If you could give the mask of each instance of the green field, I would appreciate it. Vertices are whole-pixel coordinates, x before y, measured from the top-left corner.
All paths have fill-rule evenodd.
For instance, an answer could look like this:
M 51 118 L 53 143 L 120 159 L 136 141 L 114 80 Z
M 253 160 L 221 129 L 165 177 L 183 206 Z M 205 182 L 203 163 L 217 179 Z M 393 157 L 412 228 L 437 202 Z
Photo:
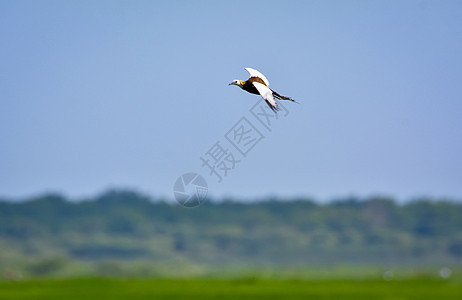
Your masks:
M 92 279 L 35 280 L 0 282 L 0 299 L 149 299 L 236 299 L 298 299 L 302 298 L 321 299 L 462 299 L 462 285 L 461 281 L 433 279 L 429 278 L 387 281 L 381 280 L 313 280 L 309 281 L 295 280 L 266 280 L 253 278 L 228 280 L 195 279 L 177 280 L 149 279 L 99 279 Z

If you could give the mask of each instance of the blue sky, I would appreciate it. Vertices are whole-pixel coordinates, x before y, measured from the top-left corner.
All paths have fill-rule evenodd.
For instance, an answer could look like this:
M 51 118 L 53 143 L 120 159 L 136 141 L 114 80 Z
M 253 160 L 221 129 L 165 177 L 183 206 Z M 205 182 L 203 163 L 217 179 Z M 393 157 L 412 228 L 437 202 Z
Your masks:
M 157 197 L 172 197 L 172 187 L 177 177 L 186 172 L 198 172 L 207 180 L 210 194 L 216 197 L 234 196 L 249 199 L 271 196 L 285 197 L 308 196 L 323 201 L 344 196 L 386 195 L 405 200 L 420 196 L 462 198 L 462 2 L 458 1 L 190 1 L 0 1 L 0 196 L 17 198 L 53 191 L 77 198 L 94 195 L 110 188 L 132 188 Z M 241 160 L 219 183 L 202 165 L 201 158 L 217 141 L 234 152 L 224 135 L 245 115 L 253 123 L 249 110 L 260 98 L 227 84 L 234 79 L 248 79 L 244 67 L 255 68 L 267 76 L 273 89 L 297 100 L 300 104 L 284 103 L 290 114 L 279 119 L 270 132 L 258 127 L 265 137 L 244 157 L 235 156 Z

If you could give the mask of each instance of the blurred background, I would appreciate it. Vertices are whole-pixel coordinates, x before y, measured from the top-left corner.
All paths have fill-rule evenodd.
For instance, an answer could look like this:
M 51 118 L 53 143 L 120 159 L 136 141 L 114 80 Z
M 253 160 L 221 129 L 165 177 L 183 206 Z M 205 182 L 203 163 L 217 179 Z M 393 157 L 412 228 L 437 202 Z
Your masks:
M 448 278 L 459 272 L 462 255 L 462 141 L 461 137 L 462 85 L 462 3 L 458 1 L 192 1 L 4 1 L 0 2 L 0 268 L 3 278 L 95 276 L 176 277 L 204 276 L 221 277 L 251 274 L 300 278 L 381 276 L 386 279 L 427 271 L 437 277 Z M 234 79 L 248 79 L 244 66 L 255 68 L 267 76 L 274 91 L 294 98 L 298 103 L 283 103 L 287 111 L 278 115 L 271 128 L 264 127 L 251 112 L 259 97 L 227 85 Z M 191 210 L 176 204 L 172 190 L 176 178 L 189 171 L 201 174 L 208 183 L 207 203 Z M 225 136 L 242 117 L 246 117 L 264 136 L 245 157 L 234 149 Z M 240 161 L 219 181 L 200 160 L 218 141 Z

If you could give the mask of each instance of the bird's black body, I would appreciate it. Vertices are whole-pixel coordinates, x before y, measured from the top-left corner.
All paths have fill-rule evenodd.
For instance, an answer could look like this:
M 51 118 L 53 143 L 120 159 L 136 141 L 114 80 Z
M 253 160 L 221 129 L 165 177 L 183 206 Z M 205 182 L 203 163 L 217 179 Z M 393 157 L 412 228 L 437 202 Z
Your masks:
M 242 89 L 250 93 L 259 95 L 259 93 L 255 86 L 254 86 L 253 82 L 257 82 L 262 84 L 266 86 L 266 84 L 261 78 L 257 77 L 251 77 L 246 81 L 245 81 L 242 87 Z M 279 94 L 271 89 L 272 92 L 274 97 L 277 99 L 282 100 L 287 100 L 295 102 L 294 100 L 289 97 L 286 97 Z
M 266 86 L 265 82 L 260 78 L 256 77 L 250 77 L 244 84 L 241 88 L 250 93 L 259 95 L 259 93 L 258 91 L 253 84 L 253 82 L 257 82 L 265 85 Z

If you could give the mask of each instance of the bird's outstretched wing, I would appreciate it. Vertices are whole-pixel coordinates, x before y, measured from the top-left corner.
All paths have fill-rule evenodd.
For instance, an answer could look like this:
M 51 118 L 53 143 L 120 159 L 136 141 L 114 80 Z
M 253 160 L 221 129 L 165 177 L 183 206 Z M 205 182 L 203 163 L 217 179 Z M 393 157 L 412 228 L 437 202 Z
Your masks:
M 269 82 L 267 78 L 262 74 L 258 71 L 254 69 L 250 68 L 245 68 L 245 70 L 249 73 L 250 77 L 258 77 L 262 79 L 265 83 L 268 88 L 269 86 Z
M 257 82 L 254 82 L 252 83 L 258 91 L 259 93 L 266 102 L 274 112 L 278 110 L 278 106 L 275 100 L 274 101 L 273 92 L 268 87 L 261 83 Z

